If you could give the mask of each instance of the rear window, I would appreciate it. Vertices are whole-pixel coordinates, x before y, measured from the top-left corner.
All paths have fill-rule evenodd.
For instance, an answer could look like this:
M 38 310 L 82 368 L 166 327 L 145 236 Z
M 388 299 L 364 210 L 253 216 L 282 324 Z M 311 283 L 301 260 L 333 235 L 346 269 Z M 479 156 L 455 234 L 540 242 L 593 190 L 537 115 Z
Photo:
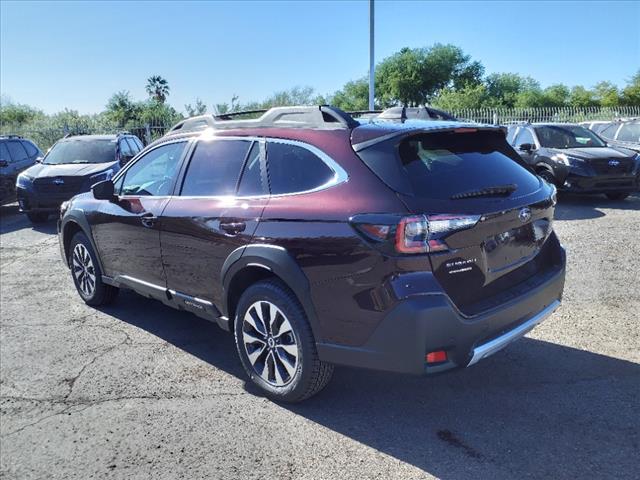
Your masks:
M 446 132 L 415 135 L 403 140 L 398 146 L 387 141 L 358 153 L 364 162 L 389 186 L 400 193 L 441 200 L 448 200 L 454 195 L 484 188 L 502 186 L 515 184 L 520 191 L 531 191 L 539 188 L 539 181 L 522 163 L 521 159 L 506 142 L 502 132 L 489 132 L 463 133 Z
M 298 193 L 313 190 L 329 182 L 334 176 L 333 170 L 321 159 L 310 151 L 303 147 L 279 142 L 269 141 L 267 148 L 268 177 L 272 194 Z
M 640 142 L 640 123 L 629 123 L 622 126 L 618 135 L 618 141 L 635 142 Z

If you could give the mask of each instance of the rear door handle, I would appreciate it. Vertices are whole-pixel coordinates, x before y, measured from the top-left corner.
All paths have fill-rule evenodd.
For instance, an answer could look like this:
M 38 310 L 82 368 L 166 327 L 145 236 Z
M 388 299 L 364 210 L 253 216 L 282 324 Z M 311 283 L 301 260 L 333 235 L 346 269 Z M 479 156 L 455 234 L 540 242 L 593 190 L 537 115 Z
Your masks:
M 220 222 L 220 228 L 226 232 L 231 235 L 235 235 L 242 232 L 246 229 L 246 222 Z
M 148 228 L 152 228 L 155 224 L 158 218 L 152 213 L 148 212 L 141 216 L 140 219 L 143 226 Z

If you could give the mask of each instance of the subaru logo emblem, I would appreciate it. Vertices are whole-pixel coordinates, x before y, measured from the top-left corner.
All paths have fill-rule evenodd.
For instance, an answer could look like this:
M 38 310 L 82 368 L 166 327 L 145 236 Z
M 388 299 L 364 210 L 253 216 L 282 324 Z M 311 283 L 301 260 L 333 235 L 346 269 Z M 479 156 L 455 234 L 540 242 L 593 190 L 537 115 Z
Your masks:
M 60 178 L 57 178 L 52 182 L 56 185 L 63 185 L 65 183 L 64 180 Z
M 618 160 L 612 159 L 608 161 L 609 166 L 615 167 L 619 165 L 620 163 L 620 161 Z
M 530 220 L 532 215 L 531 212 L 530 208 L 526 207 L 522 209 L 521 209 L 518 215 L 518 217 L 522 223 L 526 223 Z

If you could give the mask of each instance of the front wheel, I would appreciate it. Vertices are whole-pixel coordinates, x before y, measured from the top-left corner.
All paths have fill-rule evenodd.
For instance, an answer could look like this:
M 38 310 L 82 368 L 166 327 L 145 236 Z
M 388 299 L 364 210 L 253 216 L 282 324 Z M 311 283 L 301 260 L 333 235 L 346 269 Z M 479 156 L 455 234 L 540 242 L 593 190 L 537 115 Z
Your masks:
M 105 284 L 102 280 L 102 273 L 95 254 L 90 242 L 84 233 L 79 232 L 74 235 L 71 242 L 69 254 L 69 263 L 74 283 L 79 294 L 86 304 L 93 306 L 97 306 L 109 304 L 114 300 L 119 291 L 118 288 Z
M 320 360 L 316 349 L 314 336 L 302 307 L 293 293 L 278 280 L 268 280 L 256 283 L 247 289 L 241 297 L 236 310 L 234 329 L 237 350 L 244 368 L 253 383 L 259 387 L 272 399 L 290 403 L 298 402 L 313 396 L 325 387 L 333 374 L 333 366 Z
M 546 170 L 542 170 L 537 173 L 540 177 L 548 183 L 552 185 L 556 185 L 556 181 L 555 177 L 552 172 L 549 172 L 551 171 L 544 169 Z
M 607 193 L 606 195 L 608 199 L 612 200 L 616 200 L 620 201 L 626 199 L 630 194 L 626 192 L 618 192 L 614 193 Z

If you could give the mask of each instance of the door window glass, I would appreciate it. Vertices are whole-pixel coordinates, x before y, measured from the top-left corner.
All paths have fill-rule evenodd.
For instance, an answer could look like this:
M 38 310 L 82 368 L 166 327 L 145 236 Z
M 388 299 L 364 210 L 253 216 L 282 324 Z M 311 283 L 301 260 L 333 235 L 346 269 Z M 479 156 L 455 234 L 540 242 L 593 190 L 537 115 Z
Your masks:
M 245 165 L 238 191 L 238 196 L 253 196 L 262 195 L 266 193 L 262 180 L 260 160 L 260 146 L 258 142 L 255 142 L 250 153 Z
M 0 160 L 3 160 L 9 163 L 11 162 L 11 158 L 8 150 L 5 143 L 3 142 L 1 143 L 0 144 Z
M 327 164 L 312 152 L 300 146 L 276 142 L 269 142 L 267 152 L 267 161 L 271 194 L 279 194 L 303 192 L 315 189 L 330 181 L 336 175 Z
M 250 146 L 252 142 L 245 140 L 210 140 L 199 142 L 189 164 L 185 177 L 181 193 L 182 196 L 215 196 L 234 195 L 242 166 Z
M 527 128 L 523 128 L 518 134 L 516 138 L 515 145 L 518 146 L 527 143 L 534 145 L 535 145 L 535 142 L 532 134 Z
M 21 142 L 15 141 L 7 141 L 7 147 L 10 153 L 13 162 L 19 162 L 27 160 L 29 158 L 27 153 L 23 146 L 22 146 Z
M 39 154 L 39 150 L 38 149 L 35 145 L 30 142 L 26 141 L 22 141 L 22 144 L 30 158 L 38 155 Z
M 618 140 L 628 142 L 640 142 L 640 123 L 630 123 L 622 126 L 618 135 Z
M 619 123 L 615 123 L 610 125 L 601 132 L 600 135 L 608 139 L 615 139 L 615 135 L 617 131 L 620 126 Z
M 178 170 L 180 159 L 187 142 L 180 142 L 163 145 L 150 151 L 134 163 L 125 173 L 122 182 L 117 182 L 121 195 L 143 195 L 160 196 L 169 195 Z

